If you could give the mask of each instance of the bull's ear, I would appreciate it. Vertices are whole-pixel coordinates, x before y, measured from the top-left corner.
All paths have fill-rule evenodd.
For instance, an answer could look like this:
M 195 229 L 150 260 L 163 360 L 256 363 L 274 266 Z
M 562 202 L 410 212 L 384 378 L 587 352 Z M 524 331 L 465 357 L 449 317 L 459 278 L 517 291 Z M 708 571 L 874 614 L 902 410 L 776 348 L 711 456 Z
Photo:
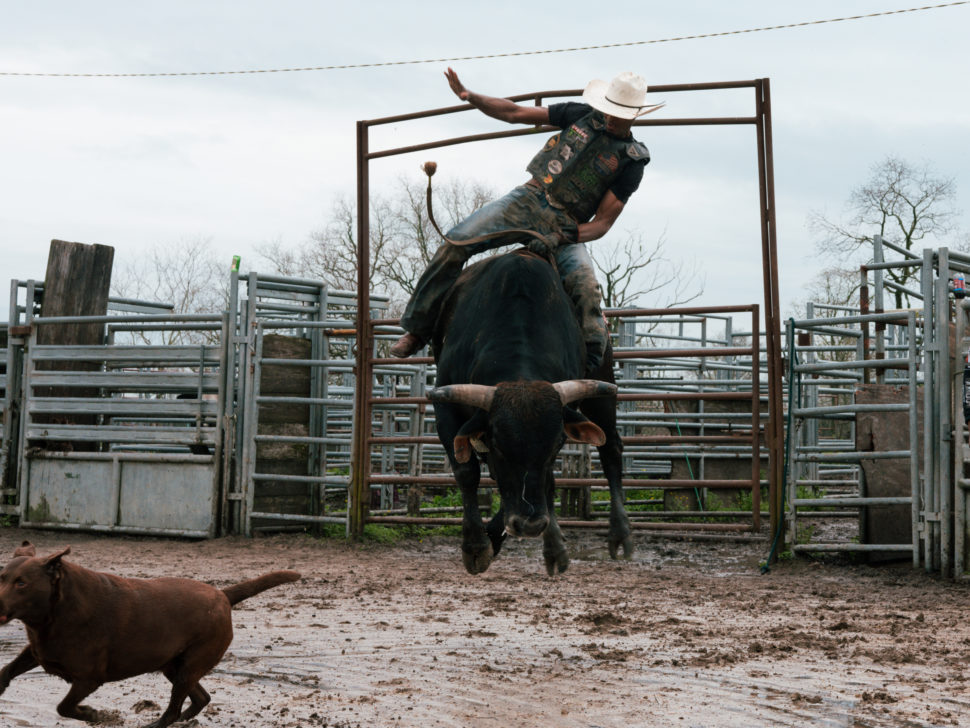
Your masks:
M 571 441 L 589 444 L 597 446 L 602 446 L 606 441 L 606 436 L 602 429 L 594 423 L 588 421 L 584 423 L 578 423 L 568 424 L 565 426 L 566 434 Z
M 61 565 L 61 561 L 62 557 L 70 553 L 70 545 L 60 551 L 45 558 L 43 564 L 44 568 L 52 571 L 58 569 Z
M 454 452 L 456 461 L 460 463 L 465 463 L 469 461 L 471 457 L 471 449 L 469 437 L 459 435 L 454 438 L 453 443 Z
M 606 443 L 606 435 L 600 427 L 586 418 L 585 416 L 566 406 L 563 410 L 564 427 L 566 435 L 571 441 L 599 446 Z
M 466 463 L 471 459 L 472 447 L 476 450 L 480 450 L 480 445 L 485 435 L 488 422 L 488 414 L 483 410 L 478 410 L 460 429 L 453 441 L 455 457 L 459 463 Z

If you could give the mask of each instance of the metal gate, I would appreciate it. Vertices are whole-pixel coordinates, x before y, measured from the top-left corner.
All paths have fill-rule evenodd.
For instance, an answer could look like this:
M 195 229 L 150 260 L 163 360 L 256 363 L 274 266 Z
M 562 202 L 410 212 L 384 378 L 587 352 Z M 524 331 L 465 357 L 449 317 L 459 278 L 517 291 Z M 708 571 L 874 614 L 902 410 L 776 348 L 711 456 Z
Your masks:
M 829 316 L 788 322 L 789 376 L 787 478 L 787 539 L 793 552 L 901 552 L 911 554 L 915 565 L 920 563 L 918 519 L 919 489 L 918 406 L 917 369 L 920 363 L 916 345 L 916 313 L 912 312 Z M 869 543 L 855 540 L 854 531 L 839 538 L 820 541 L 799 527 L 802 521 L 837 518 L 857 518 L 862 510 L 884 506 L 908 506 L 911 513 L 911 541 L 907 543 Z M 862 413 L 907 413 L 908 448 L 879 451 L 859 450 L 855 435 L 855 418 Z M 906 496 L 869 496 L 860 463 L 875 460 L 907 460 L 910 487 Z M 894 380 L 904 386 L 906 401 L 881 403 L 857 403 L 855 389 L 872 370 L 903 372 Z M 868 323 L 902 328 L 904 347 L 890 348 L 888 358 L 870 359 L 863 345 L 862 326 Z M 828 336 L 838 341 L 855 339 L 856 345 L 821 343 Z M 831 424 L 827 431 L 819 427 L 820 422 Z M 802 346 L 795 346 L 796 336 L 802 337 Z
M 968 304 L 963 287 L 952 284 L 953 273 L 970 274 L 970 257 L 943 248 L 915 254 L 874 237 L 875 262 L 861 266 L 861 312 L 845 311 L 788 323 L 789 381 L 789 414 L 787 460 L 787 494 L 788 542 L 795 552 L 893 552 L 911 554 L 913 565 L 949 578 L 968 578 L 968 499 L 970 455 L 967 438 L 964 380 L 968 349 Z M 870 543 L 864 533 L 828 541 L 804 536 L 797 524 L 811 518 L 857 518 L 868 509 L 903 506 L 909 509 L 911 543 Z M 818 421 L 843 422 L 851 428 L 857 416 L 865 412 L 898 413 L 907 416 L 909 439 L 904 448 L 881 451 L 859 451 L 853 430 L 836 438 L 820 435 Z M 876 460 L 907 460 L 909 493 L 888 497 L 870 497 L 860 465 Z M 858 386 L 871 381 L 897 386 L 906 397 L 895 403 L 861 403 L 857 398 Z M 882 272 L 892 267 L 918 272 L 919 290 L 908 290 L 882 278 Z M 913 310 L 886 311 L 883 289 L 896 289 L 919 303 Z M 898 260 L 883 261 L 884 248 L 898 253 Z M 869 299 L 869 275 L 873 275 L 875 296 Z
M 25 349 L 18 466 L 19 512 L 21 526 L 130 533 L 209 537 L 217 534 L 222 453 L 222 405 L 225 393 L 223 343 L 227 328 L 226 316 L 81 317 L 35 318 Z M 38 327 L 73 323 L 104 324 L 108 344 L 101 346 L 37 345 Z M 151 343 L 152 339 L 175 330 L 197 334 L 201 343 L 177 345 Z M 116 337 L 129 342 L 115 344 Z
M 229 482 L 227 498 L 230 504 L 229 528 L 249 535 L 262 528 L 302 527 L 331 523 L 347 527 L 352 431 L 354 424 L 354 353 L 356 317 L 356 293 L 330 290 L 321 282 L 253 273 L 240 277 L 234 273 L 231 283 L 232 329 L 237 333 L 228 352 L 228 366 L 236 398 L 234 408 L 235 475 Z M 375 310 L 386 308 L 386 298 L 374 297 Z M 267 384 L 271 379 L 283 385 L 276 391 L 269 391 Z M 271 351 L 284 343 L 286 352 Z

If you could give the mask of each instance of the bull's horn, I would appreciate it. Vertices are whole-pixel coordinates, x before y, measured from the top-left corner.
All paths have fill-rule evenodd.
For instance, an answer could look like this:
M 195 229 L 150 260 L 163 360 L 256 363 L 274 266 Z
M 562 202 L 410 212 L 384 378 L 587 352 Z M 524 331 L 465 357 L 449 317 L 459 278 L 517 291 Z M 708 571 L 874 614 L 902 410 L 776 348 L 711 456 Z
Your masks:
M 614 396 L 617 391 L 617 385 L 597 380 L 583 379 L 585 380 L 569 380 L 556 383 L 552 385 L 559 394 L 563 405 L 590 397 Z
M 486 411 L 490 410 L 496 387 L 476 384 L 457 384 L 445 386 L 431 390 L 428 395 L 433 402 L 443 402 L 473 406 Z

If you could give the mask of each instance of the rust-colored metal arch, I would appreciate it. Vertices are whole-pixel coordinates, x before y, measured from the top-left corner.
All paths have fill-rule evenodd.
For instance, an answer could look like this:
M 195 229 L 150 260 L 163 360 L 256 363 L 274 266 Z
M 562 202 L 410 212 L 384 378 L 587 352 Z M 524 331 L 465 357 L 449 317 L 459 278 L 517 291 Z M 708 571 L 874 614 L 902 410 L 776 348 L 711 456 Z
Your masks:
M 769 403 L 769 418 L 765 430 L 769 461 L 769 504 L 771 533 L 775 532 L 781 518 L 783 424 L 781 342 L 769 78 L 752 80 L 651 86 L 651 93 L 697 92 L 749 88 L 754 91 L 755 107 L 753 116 L 738 117 L 650 118 L 634 122 L 639 126 L 755 125 L 759 184 L 759 198 L 763 269 L 763 284 Z M 356 377 L 350 506 L 350 535 L 361 536 L 367 515 L 370 468 L 369 448 L 371 437 L 369 428 L 358 425 L 370 422 L 373 402 L 372 376 L 374 363 L 373 328 L 370 321 L 369 265 L 359 265 L 357 287 L 357 326 Z M 369 261 L 369 164 L 371 160 L 471 142 L 558 131 L 555 127 L 545 126 L 512 129 L 498 132 L 458 137 L 371 152 L 368 133 L 372 127 L 473 110 L 469 103 L 425 111 L 357 122 L 357 221 L 358 261 Z M 547 99 L 582 96 L 581 88 L 523 94 L 506 97 L 515 102 L 532 101 L 539 106 Z

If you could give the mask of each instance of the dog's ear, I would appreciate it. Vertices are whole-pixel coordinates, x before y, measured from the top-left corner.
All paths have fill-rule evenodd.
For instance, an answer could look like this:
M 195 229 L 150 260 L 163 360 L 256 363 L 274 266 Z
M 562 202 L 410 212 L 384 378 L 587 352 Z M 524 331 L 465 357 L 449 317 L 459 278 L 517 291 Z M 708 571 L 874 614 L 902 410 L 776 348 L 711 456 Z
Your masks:
M 44 568 L 52 572 L 58 570 L 61 565 L 61 561 L 62 557 L 70 553 L 70 545 L 60 551 L 45 558 L 43 562 Z
M 13 554 L 14 558 L 19 557 L 33 557 L 37 554 L 35 548 L 28 540 L 24 540 L 20 546 L 15 549 Z

